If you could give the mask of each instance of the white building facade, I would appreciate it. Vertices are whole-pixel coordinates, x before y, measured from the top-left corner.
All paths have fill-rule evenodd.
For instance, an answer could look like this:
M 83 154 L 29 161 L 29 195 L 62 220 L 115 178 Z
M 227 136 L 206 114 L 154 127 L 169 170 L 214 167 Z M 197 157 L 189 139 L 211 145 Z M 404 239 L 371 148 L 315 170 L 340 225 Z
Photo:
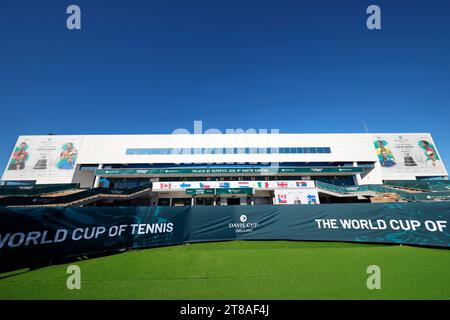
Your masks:
M 248 182 L 248 186 L 257 190 L 276 190 L 278 181 L 283 187 L 295 182 L 299 188 L 312 187 L 307 181 L 322 181 L 339 185 L 353 185 L 380 184 L 388 180 L 447 179 L 448 174 L 430 133 L 404 133 L 366 134 L 181 134 L 159 135 L 71 135 L 19 136 L 2 178 L 2 184 L 22 183 L 37 184 L 54 184 L 79 183 L 81 188 L 104 187 L 129 187 L 152 181 L 154 190 L 164 197 L 165 187 L 176 196 L 186 195 L 186 189 L 201 189 L 208 184 L 219 190 L 221 183 L 231 189 L 245 186 L 244 182 Z

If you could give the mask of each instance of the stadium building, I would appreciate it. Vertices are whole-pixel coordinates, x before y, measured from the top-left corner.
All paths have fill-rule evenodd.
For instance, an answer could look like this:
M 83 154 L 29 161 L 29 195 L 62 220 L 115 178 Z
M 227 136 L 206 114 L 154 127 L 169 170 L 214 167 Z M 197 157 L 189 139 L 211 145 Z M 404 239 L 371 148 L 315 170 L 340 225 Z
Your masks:
M 15 204 L 14 196 L 29 195 L 29 204 L 114 205 L 148 205 L 171 206 L 198 205 L 310 204 L 346 202 L 437 200 L 450 200 L 448 174 L 430 133 L 415 133 L 365 134 L 180 134 L 158 135 L 72 135 L 19 136 L 2 177 L 2 199 L 7 204 Z

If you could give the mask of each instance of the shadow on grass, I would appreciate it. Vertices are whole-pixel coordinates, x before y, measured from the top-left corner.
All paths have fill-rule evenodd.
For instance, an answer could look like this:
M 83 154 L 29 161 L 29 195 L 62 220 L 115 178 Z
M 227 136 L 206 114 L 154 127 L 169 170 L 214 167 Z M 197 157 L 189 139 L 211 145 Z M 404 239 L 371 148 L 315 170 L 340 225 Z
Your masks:
M 30 271 L 32 271 L 28 268 L 23 268 L 21 269 L 20 269 L 8 272 L 2 273 L 0 273 L 0 280 L 15 276 L 26 273 Z

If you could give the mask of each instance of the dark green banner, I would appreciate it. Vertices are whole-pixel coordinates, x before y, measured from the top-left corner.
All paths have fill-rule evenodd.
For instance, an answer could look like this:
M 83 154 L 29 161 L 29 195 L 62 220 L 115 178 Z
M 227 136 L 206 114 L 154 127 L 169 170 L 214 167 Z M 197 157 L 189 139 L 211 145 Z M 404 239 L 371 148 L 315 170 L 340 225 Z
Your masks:
M 204 194 L 210 195 L 214 195 L 215 193 L 215 189 L 213 188 L 207 188 L 209 189 L 203 188 L 187 188 L 186 190 L 186 194 L 191 195 L 206 195 Z
M 197 242 L 232 240 L 236 239 L 257 240 L 279 239 L 292 240 L 343 241 L 376 243 L 392 243 L 430 246 L 449 247 L 448 217 L 450 216 L 450 203 L 446 202 L 428 203 L 354 204 L 290 205 L 163 207 L 107 207 L 14 209 L 10 208 L 0 208 L 0 271 L 9 268 L 27 266 L 41 262 L 63 257 L 77 256 L 124 249 L 152 247 Z
M 77 189 L 80 185 L 77 183 L 72 183 L 68 184 L 56 184 L 34 185 L 26 185 L 0 186 L 0 196 L 29 196 L 46 194 L 56 192 L 61 192 L 66 190 Z
M 364 173 L 364 167 L 282 167 L 275 167 L 239 168 L 233 167 L 231 168 L 187 168 L 179 169 L 175 168 L 159 169 L 99 169 L 95 171 L 96 176 L 133 175 L 170 175 L 197 174 L 201 175 L 206 174 L 270 174 L 293 173 L 307 173 L 311 174 L 330 173 Z

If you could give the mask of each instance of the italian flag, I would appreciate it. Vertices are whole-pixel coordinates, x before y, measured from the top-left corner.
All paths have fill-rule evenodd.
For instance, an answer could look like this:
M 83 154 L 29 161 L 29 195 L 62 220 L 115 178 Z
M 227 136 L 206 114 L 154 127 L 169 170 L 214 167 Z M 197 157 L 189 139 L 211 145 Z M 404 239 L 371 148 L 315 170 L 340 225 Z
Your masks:
M 269 187 L 269 183 L 267 182 L 258 182 L 257 184 L 259 188 L 267 188 Z

